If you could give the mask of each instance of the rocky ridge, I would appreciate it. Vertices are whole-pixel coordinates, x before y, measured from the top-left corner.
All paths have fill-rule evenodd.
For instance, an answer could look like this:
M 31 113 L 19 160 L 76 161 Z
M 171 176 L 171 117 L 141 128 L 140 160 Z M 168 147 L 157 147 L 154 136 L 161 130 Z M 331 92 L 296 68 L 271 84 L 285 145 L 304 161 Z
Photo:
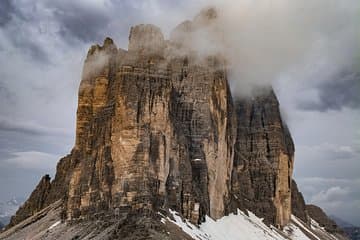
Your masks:
M 320 224 L 320 226 L 325 228 L 328 232 L 333 233 L 345 234 L 344 233 L 344 231 L 337 225 L 335 221 L 334 221 L 329 217 L 326 214 L 320 207 L 313 205 L 306 205 L 306 209 L 308 213 L 309 216 Z
M 205 216 L 218 219 L 239 209 L 252 211 L 267 223 L 282 228 L 290 222 L 292 212 L 305 222 L 308 218 L 307 209 L 301 194 L 292 178 L 294 162 L 294 146 L 288 129 L 281 118 L 278 101 L 271 87 L 259 89 L 259 93 L 252 98 L 240 98 L 232 96 L 228 80 L 226 58 L 220 54 L 200 56 L 188 47 L 185 40 L 192 39 L 192 32 L 216 20 L 217 12 L 212 8 L 202 12 L 191 21 L 186 21 L 175 28 L 169 41 L 165 39 L 159 28 L 153 25 L 139 25 L 131 28 L 128 50 L 118 49 L 111 38 L 106 38 L 102 46 L 95 45 L 90 48 L 85 62 L 79 92 L 75 146 L 69 155 L 59 161 L 55 178 L 52 182 L 48 176 L 44 176 L 29 198 L 12 219 L 9 227 L 14 226 L 56 202 L 61 202 L 61 216 L 64 221 L 73 222 L 108 218 L 121 219 L 122 223 L 115 232 L 116 237 L 126 237 L 126 229 L 140 225 L 148 238 L 152 229 L 160 231 L 153 222 L 157 212 L 167 213 L 168 208 L 175 210 L 195 224 L 199 224 L 205 220 Z

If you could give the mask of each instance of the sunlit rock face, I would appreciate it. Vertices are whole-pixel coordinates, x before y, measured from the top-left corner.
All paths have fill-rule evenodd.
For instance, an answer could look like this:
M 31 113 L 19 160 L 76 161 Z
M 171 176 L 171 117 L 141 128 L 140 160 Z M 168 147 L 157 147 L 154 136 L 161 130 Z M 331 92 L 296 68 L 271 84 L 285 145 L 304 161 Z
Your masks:
M 139 25 L 131 28 L 128 50 L 118 49 L 112 40 L 107 38 L 102 46 L 91 46 L 85 61 L 79 92 L 76 134 L 76 142 L 71 154 L 60 161 L 49 191 L 42 208 L 59 199 L 64 199 L 64 218 L 68 220 L 87 219 L 103 214 L 111 216 L 132 213 L 145 214 L 162 209 L 172 208 L 194 223 L 200 223 L 207 215 L 217 219 L 239 208 L 244 210 L 249 209 L 273 225 L 282 226 L 288 223 L 291 215 L 291 186 L 294 148 L 289 131 L 281 119 L 278 100 L 271 88 L 261 89 L 261 93 L 251 98 L 232 97 L 229 87 L 226 58 L 220 54 L 201 56 L 192 49 L 185 49 L 180 40 L 188 39 L 190 29 L 206 26 L 216 19 L 216 10 L 210 9 L 197 16 L 193 22 L 186 22 L 176 28 L 170 40 L 165 40 L 159 28 L 152 25 Z M 21 221 L 21 216 L 14 223 Z M 30 197 L 29 202 L 35 201 Z
M 82 80 L 79 97 L 77 137 L 75 151 L 79 153 L 81 159 L 74 169 L 70 180 L 67 203 L 67 218 L 71 219 L 92 214 L 101 210 L 119 209 L 123 211 L 164 207 L 174 208 L 193 221 L 198 223 L 207 213 L 216 218 L 225 215 L 225 201 L 229 195 L 235 130 L 231 129 L 235 125 L 231 116 L 232 102 L 226 76 L 225 66 L 221 60 L 213 57 L 203 60 L 200 64 L 194 56 L 165 58 L 161 55 L 162 49 L 157 52 L 137 51 L 141 44 L 131 43 L 131 51 L 109 52 L 103 68 Z M 132 28 L 132 36 L 140 35 L 150 42 L 152 37 L 158 39 L 158 32 L 150 25 Z M 96 54 L 102 55 L 112 46 L 103 46 L 90 53 L 85 63 L 84 71 L 93 71 L 93 59 L 97 60 Z

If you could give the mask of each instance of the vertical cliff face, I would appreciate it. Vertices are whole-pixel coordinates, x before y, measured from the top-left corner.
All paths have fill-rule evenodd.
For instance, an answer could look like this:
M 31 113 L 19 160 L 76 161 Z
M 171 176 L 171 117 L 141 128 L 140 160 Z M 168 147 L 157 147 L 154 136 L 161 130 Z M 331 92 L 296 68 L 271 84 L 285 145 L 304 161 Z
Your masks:
M 223 216 L 225 211 L 224 199 L 228 199 L 232 162 L 232 154 L 233 138 L 228 129 L 233 126 L 228 119 L 228 113 L 232 106 L 231 96 L 227 82 L 224 63 L 219 59 L 212 57 L 200 60 L 193 56 L 165 58 L 163 52 L 167 46 L 161 44 L 162 36 L 157 27 L 150 25 L 141 25 L 131 29 L 129 51 L 112 51 L 112 44 L 91 48 L 84 66 L 84 72 L 79 94 L 78 120 L 75 152 L 79 152 L 82 160 L 77 163 L 70 180 L 67 203 L 67 215 L 69 219 L 75 218 L 103 210 L 118 209 L 125 212 L 130 210 L 143 209 L 151 210 L 155 207 L 172 207 L 194 222 L 198 222 L 207 214 L 217 218 Z M 94 67 L 97 63 L 99 56 L 103 56 L 104 66 L 94 72 Z M 150 50 L 143 47 L 152 42 L 157 45 Z
M 291 184 L 293 165 L 294 148 L 292 140 L 287 128 L 282 121 L 279 110 L 279 104 L 273 91 L 269 90 L 265 90 L 261 95 L 252 99 L 237 100 L 235 104 L 235 108 L 237 119 L 237 129 L 235 149 L 234 164 L 232 176 L 232 199 L 240 208 L 252 210 L 257 214 L 264 217 L 266 222 L 273 223 L 283 226 L 289 221 L 291 213 Z
M 296 182 L 293 179 L 292 183 L 291 194 L 291 206 L 292 214 L 296 216 L 300 219 L 305 223 L 309 223 L 309 216 L 307 212 L 306 205 L 302 194 L 298 189 Z
M 64 201 L 64 216 L 67 220 L 89 218 L 102 214 L 115 215 L 133 213 L 146 213 L 169 208 L 176 210 L 194 223 L 202 222 L 206 214 L 216 219 L 238 208 L 250 210 L 274 225 L 283 226 L 289 221 L 291 212 L 291 180 L 293 165 L 294 147 L 288 130 L 281 119 L 278 100 L 270 87 L 251 99 L 237 99 L 233 101 L 228 83 L 226 60 L 220 55 L 200 55 L 186 47 L 184 39 L 191 39 L 191 31 L 210 23 L 217 17 L 214 9 L 203 12 L 192 21 L 185 22 L 175 29 L 170 40 L 166 41 L 158 27 L 151 25 L 141 25 L 131 28 L 128 51 L 117 48 L 111 39 L 105 39 L 104 44 L 91 47 L 84 65 L 82 80 L 80 84 L 77 117 L 76 142 L 71 154 L 59 162 L 56 175 L 41 206 L 32 208 L 34 212 L 59 199 Z M 36 197 L 31 196 L 28 202 L 34 202 Z M 20 216 L 14 223 L 24 220 Z M 16 214 L 22 216 L 22 210 Z
M 81 160 L 74 169 L 69 186 L 67 205 L 68 219 L 76 218 L 103 210 L 119 209 L 124 212 L 139 209 L 153 209 L 157 207 L 171 207 L 182 213 L 186 217 L 197 223 L 207 214 L 217 219 L 237 207 L 252 210 L 266 218 L 267 222 L 283 225 L 289 221 L 290 213 L 291 177 L 293 165 L 293 145 L 289 134 L 281 119 L 277 100 L 271 89 L 266 89 L 258 98 L 233 101 L 227 81 L 225 61 L 219 56 L 199 58 L 195 55 L 177 56 L 171 44 L 165 42 L 158 28 L 151 25 L 141 25 L 132 28 L 130 36 L 129 51 L 115 51 L 116 48 L 110 40 L 105 41 L 104 46 L 92 48 L 85 63 L 83 80 L 80 86 L 76 151 L 80 152 Z M 102 69 L 93 69 L 100 57 L 104 58 Z

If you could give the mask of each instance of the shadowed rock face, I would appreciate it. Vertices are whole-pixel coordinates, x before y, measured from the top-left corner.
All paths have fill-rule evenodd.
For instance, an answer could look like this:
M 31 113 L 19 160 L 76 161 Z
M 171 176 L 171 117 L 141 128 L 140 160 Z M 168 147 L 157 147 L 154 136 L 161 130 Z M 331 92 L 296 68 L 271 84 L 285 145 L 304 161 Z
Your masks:
M 273 91 L 265 90 L 259 96 L 252 99 L 238 100 L 235 103 L 235 111 L 237 118 L 237 129 L 232 177 L 232 199 L 236 207 L 253 211 L 257 215 L 264 217 L 266 222 L 283 226 L 289 221 L 291 210 L 291 183 L 293 167 L 293 162 L 294 146 L 289 131 L 282 121 L 279 110 L 279 104 Z
M 296 182 L 293 180 L 292 179 L 291 198 L 291 202 L 292 214 L 296 216 L 306 223 L 309 223 L 309 217 L 306 209 L 306 205 L 302 194 L 303 193 L 299 192 Z
M 64 199 L 64 216 L 67 220 L 89 218 L 104 214 L 122 215 L 139 212 L 145 214 L 162 209 L 173 208 L 195 223 L 202 222 L 206 214 L 216 219 L 238 208 L 250 210 L 274 225 L 283 226 L 289 221 L 291 213 L 291 191 L 294 147 L 288 129 L 282 121 L 276 96 L 270 87 L 251 99 L 233 99 L 229 88 L 225 60 L 220 56 L 199 57 L 193 52 L 179 53 L 180 46 L 172 41 L 165 41 L 159 29 L 152 25 L 139 25 L 131 29 L 128 51 L 117 48 L 111 39 L 105 39 L 103 46 L 96 45 L 90 48 L 84 65 L 82 80 L 80 85 L 77 115 L 76 143 L 70 155 L 60 160 L 55 178 L 50 184 L 48 179 L 49 190 L 44 190 L 42 181 L 26 203 L 32 214 L 59 199 Z M 203 11 L 204 16 L 196 16 L 196 28 L 211 21 L 217 16 L 213 11 Z M 19 223 L 27 215 L 24 209 L 20 209 L 11 224 Z M 43 197 L 41 206 L 33 206 L 39 191 Z M 177 29 L 190 29 L 191 22 Z

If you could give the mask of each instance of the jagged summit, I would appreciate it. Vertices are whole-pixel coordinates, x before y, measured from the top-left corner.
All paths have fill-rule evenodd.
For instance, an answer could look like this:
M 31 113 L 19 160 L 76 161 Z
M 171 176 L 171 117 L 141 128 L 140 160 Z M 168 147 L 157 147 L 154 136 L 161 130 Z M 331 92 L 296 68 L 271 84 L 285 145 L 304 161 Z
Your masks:
M 232 96 L 228 82 L 226 61 L 218 55 L 206 55 L 201 59 L 190 52 L 179 51 L 179 37 L 184 36 L 181 32 L 191 31 L 193 27 L 198 28 L 217 18 L 217 13 L 212 7 L 200 13 L 192 22 L 184 22 L 175 29 L 170 40 L 165 40 L 159 28 L 153 25 L 138 25 L 130 29 L 128 50 L 118 49 L 110 38 L 106 38 L 102 46 L 92 46 L 85 61 L 79 92 L 76 129 L 76 143 L 70 154 L 59 161 L 55 178 L 51 183 L 48 176 L 43 178 L 28 200 L 12 219 L 10 226 L 21 225 L 25 219 L 54 213 L 67 223 L 93 224 L 96 220 L 114 227 L 108 237 L 127 239 L 178 239 L 177 235 L 167 236 L 166 232 L 175 232 L 173 228 L 166 227 L 160 222 L 161 216 L 170 216 L 170 208 L 195 225 L 201 224 L 206 218 L 219 219 L 240 209 L 244 211 L 248 210 L 263 218 L 266 224 L 281 228 L 290 223 L 292 204 L 301 213 L 303 206 L 301 193 L 294 189 L 298 200 L 292 203 L 292 174 L 294 163 L 294 145 L 288 129 L 281 118 L 278 101 L 271 87 L 262 90 L 262 94 L 250 99 L 242 99 Z
M 161 54 L 161 53 L 165 47 L 165 42 L 164 37 L 159 27 L 151 24 L 143 24 L 131 27 L 129 39 L 128 51 L 132 52 L 145 53 L 156 53 Z
M 219 14 L 219 11 L 216 6 L 211 6 L 201 10 L 199 14 L 195 16 L 193 22 L 197 23 L 197 25 L 206 25 L 213 21 L 214 21 L 218 18 Z
M 117 48 L 114 42 L 110 37 L 106 37 L 103 42 L 103 44 L 102 46 L 97 44 L 96 45 L 92 45 L 88 51 L 88 53 L 87 57 L 88 57 L 102 50 L 107 50 L 111 49 L 113 50 Z

